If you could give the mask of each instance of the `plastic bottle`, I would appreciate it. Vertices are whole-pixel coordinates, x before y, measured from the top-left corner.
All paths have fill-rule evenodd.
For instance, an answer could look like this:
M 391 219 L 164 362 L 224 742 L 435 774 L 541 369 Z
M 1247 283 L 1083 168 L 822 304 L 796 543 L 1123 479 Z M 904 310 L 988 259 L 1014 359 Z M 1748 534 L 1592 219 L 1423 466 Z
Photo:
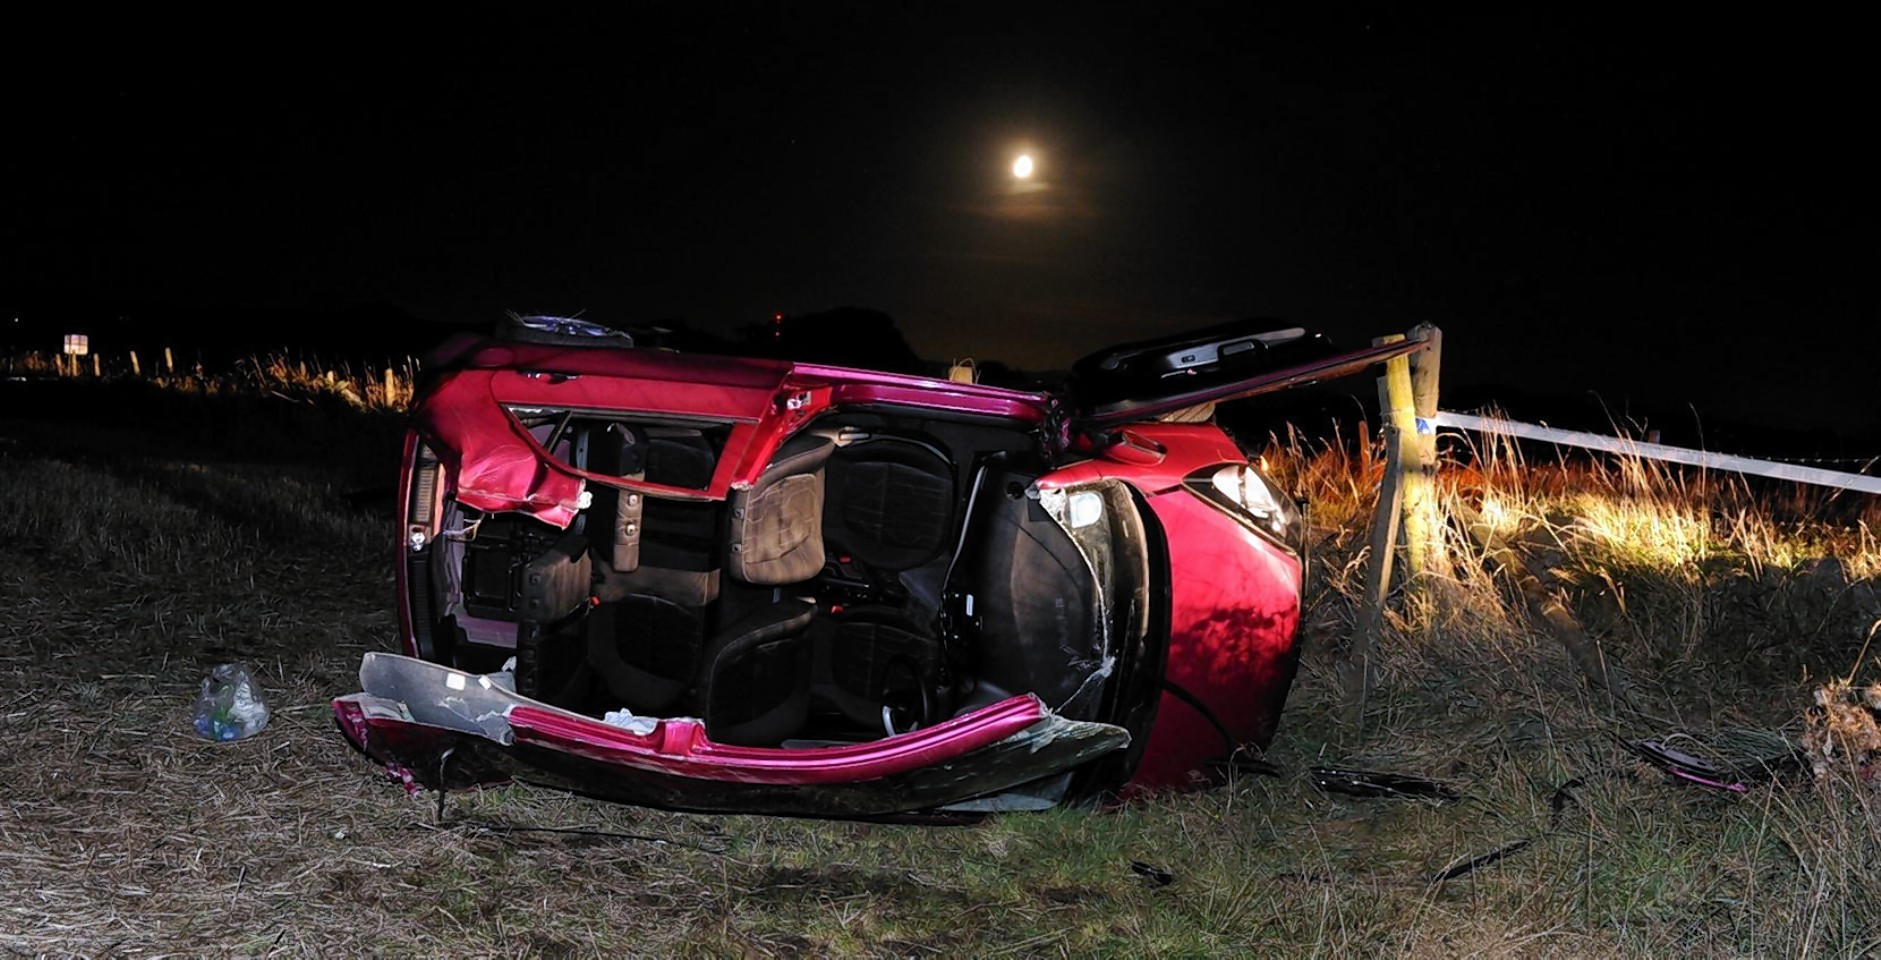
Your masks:
M 195 730 L 206 739 L 225 741 L 245 738 L 262 730 L 268 722 L 269 711 L 251 674 L 243 664 L 226 663 L 214 667 L 210 675 L 203 680 L 194 711 Z

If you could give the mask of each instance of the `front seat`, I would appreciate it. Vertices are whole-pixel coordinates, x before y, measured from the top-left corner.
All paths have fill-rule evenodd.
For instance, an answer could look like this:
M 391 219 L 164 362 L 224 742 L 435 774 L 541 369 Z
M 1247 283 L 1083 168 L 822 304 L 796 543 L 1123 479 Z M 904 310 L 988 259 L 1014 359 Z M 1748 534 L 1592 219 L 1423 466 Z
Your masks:
M 817 628 L 812 667 L 813 687 L 818 699 L 861 729 L 891 733 L 926 724 L 945 712 L 944 652 L 936 628 L 936 616 L 955 541 L 956 497 L 953 466 L 934 445 L 912 436 L 879 433 L 844 445 L 831 460 L 829 502 L 823 526 L 841 578 L 866 584 L 868 602 L 850 604 Z
M 830 508 L 824 516 L 825 534 L 833 546 L 858 562 L 873 576 L 892 575 L 931 563 L 951 547 L 955 493 L 952 467 L 937 449 L 921 441 L 889 435 L 879 435 L 845 445 L 832 459 L 830 470 Z

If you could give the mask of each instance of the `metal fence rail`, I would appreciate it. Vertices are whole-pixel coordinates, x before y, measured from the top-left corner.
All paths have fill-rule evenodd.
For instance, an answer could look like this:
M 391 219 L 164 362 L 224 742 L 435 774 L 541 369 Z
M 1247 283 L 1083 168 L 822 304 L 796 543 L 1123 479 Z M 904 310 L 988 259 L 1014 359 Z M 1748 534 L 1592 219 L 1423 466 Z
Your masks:
M 1881 478 L 1788 463 L 1783 463 L 1536 425 L 1496 418 L 1439 410 L 1431 420 L 1419 420 L 1419 432 L 1438 427 L 1449 427 L 1588 448 L 1619 454 L 1687 464 L 1804 483 L 1828 486 L 1881 495 Z

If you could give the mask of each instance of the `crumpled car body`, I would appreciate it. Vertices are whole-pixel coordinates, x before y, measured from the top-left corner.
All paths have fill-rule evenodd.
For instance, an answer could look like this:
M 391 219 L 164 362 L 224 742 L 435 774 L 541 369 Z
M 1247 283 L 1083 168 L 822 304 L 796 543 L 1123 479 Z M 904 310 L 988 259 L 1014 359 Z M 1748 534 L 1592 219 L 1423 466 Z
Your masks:
M 547 335 L 546 342 L 472 337 L 440 349 L 414 402 L 399 491 L 398 593 L 402 649 L 365 655 L 360 690 L 332 703 L 340 728 L 353 743 L 410 782 L 438 788 L 514 778 L 638 805 L 689 811 L 867 818 L 1080 805 L 1215 782 L 1240 753 L 1269 743 L 1294 675 L 1306 561 L 1299 509 L 1206 414 L 1210 403 L 1356 371 L 1407 348 L 1387 345 L 1339 354 L 1300 332 L 1239 325 L 1117 348 L 1081 362 L 1072 396 L 783 360 L 689 354 Z

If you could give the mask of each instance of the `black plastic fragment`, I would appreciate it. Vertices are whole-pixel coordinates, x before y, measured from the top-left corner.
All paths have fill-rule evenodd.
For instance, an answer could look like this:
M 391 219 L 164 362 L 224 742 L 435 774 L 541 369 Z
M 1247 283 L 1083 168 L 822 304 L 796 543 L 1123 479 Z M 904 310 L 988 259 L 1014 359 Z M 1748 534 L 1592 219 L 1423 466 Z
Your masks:
M 1730 777 L 1732 773 L 1706 760 L 1672 748 L 1657 739 L 1645 739 L 1630 742 L 1629 746 L 1635 754 L 1656 765 L 1704 777 L 1719 779 Z
M 1381 797 L 1432 800 L 1440 803 L 1459 800 L 1462 796 L 1458 791 L 1438 781 L 1413 775 L 1321 767 L 1315 767 L 1310 772 L 1316 785 L 1323 791 L 1361 797 Z
M 1469 873 L 1477 869 L 1494 863 L 1508 855 L 1517 852 L 1533 843 L 1533 838 L 1525 838 L 1506 845 L 1494 851 L 1454 863 L 1433 877 L 1432 883 L 1446 881 Z
M 1564 782 L 1557 786 L 1550 799 L 1550 827 L 1557 826 L 1561 815 L 1569 803 L 1579 803 L 1571 791 L 1583 785 L 1586 777 L 1577 777 Z
M 1219 775 L 1255 775 L 1277 777 L 1282 774 L 1282 770 L 1276 765 L 1264 759 L 1239 753 L 1230 756 L 1211 758 L 1206 764 Z
M 1174 874 L 1141 861 L 1132 861 L 1130 865 L 1133 872 L 1148 879 L 1152 883 L 1157 886 L 1166 886 L 1172 883 L 1175 878 Z

